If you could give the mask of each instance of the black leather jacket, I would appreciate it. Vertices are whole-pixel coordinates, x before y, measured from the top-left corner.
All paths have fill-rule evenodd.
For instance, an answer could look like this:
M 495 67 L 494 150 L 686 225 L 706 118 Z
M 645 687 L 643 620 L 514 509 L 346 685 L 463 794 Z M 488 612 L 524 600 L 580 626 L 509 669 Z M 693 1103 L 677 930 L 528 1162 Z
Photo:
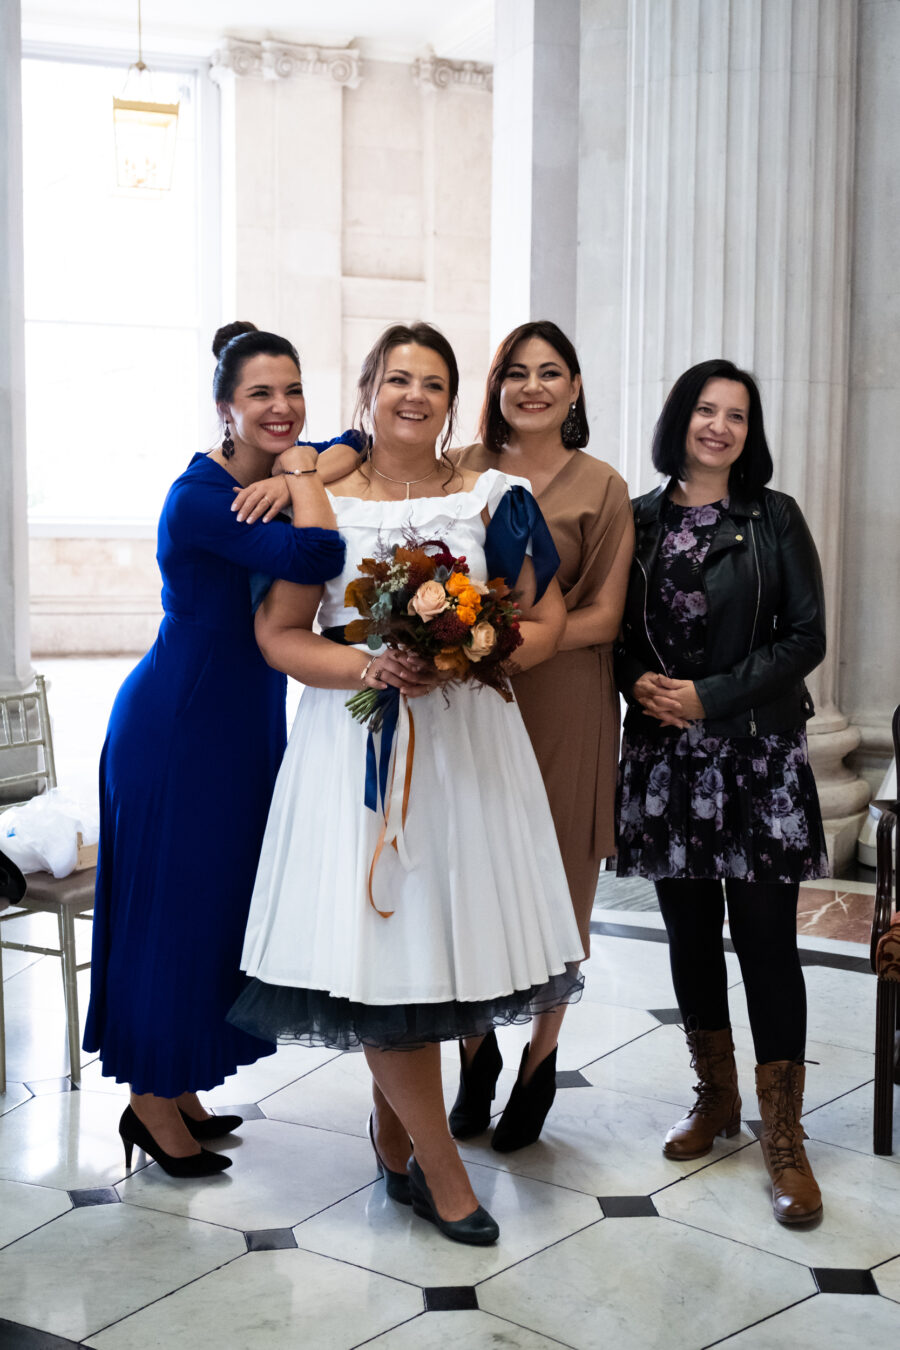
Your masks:
M 742 500 L 734 493 L 701 565 L 701 580 L 708 602 L 705 676 L 694 681 L 710 734 L 729 736 L 763 735 L 799 729 L 815 711 L 803 678 L 822 661 L 825 651 L 824 595 L 818 554 L 802 514 L 793 497 L 765 488 L 757 499 Z M 637 679 L 648 670 L 667 673 L 650 637 L 646 621 L 648 588 L 662 538 L 661 509 L 672 482 L 633 501 L 636 535 L 635 555 L 629 581 L 621 639 L 615 651 L 615 680 L 629 704 L 624 727 L 657 736 L 670 733 L 655 719 L 644 714 L 631 692 Z

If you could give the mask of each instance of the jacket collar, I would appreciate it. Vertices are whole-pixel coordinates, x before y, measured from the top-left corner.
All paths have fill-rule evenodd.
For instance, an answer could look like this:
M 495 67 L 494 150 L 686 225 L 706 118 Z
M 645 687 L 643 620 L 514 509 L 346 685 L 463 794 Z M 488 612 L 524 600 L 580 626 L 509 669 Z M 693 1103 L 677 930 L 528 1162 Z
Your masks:
M 636 499 L 634 506 L 635 523 L 640 526 L 658 521 L 666 498 L 677 485 L 677 480 L 671 478 L 667 483 Z M 729 503 L 728 512 L 730 516 L 743 518 L 750 517 L 758 518 L 761 514 L 761 503 L 758 498 L 745 496 L 737 489 L 729 493 Z

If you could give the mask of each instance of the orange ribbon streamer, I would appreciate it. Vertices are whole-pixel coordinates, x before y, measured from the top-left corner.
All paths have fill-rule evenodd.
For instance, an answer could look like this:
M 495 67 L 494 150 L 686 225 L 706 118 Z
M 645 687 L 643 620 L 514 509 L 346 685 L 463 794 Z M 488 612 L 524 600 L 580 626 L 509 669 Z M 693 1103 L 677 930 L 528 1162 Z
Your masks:
M 393 914 L 395 910 L 381 910 L 375 902 L 373 894 L 373 880 L 375 868 L 385 845 L 390 842 L 405 866 L 409 865 L 403 838 L 403 832 L 407 817 L 415 750 L 415 723 L 406 698 L 401 696 L 400 714 L 391 773 L 390 785 L 384 810 L 384 820 L 370 865 L 368 880 L 368 901 L 380 916 L 386 918 Z M 402 795 L 399 801 L 395 801 L 394 789 L 398 758 L 405 753 Z M 397 824 L 398 809 L 400 818 Z M 392 814 L 394 819 L 391 825 Z

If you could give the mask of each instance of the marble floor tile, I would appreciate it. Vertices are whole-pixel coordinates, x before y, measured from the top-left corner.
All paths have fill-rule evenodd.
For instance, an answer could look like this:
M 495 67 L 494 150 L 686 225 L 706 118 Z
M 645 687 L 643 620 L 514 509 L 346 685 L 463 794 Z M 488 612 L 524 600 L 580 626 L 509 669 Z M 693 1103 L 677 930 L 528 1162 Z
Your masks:
M 592 937 L 592 955 L 585 983 L 584 1000 L 615 1004 L 621 1007 L 645 1009 L 675 1006 L 667 944 L 599 935 Z M 729 984 L 741 979 L 736 956 L 729 953 L 726 958 Z
M 805 888 L 800 893 L 797 916 L 797 932 L 852 941 L 862 944 L 867 943 L 870 938 L 874 906 L 874 895 L 837 889 Z
M 72 1204 L 67 1193 L 63 1190 L 8 1181 L 0 1181 L 0 1248 L 47 1223 L 70 1209 Z
M 735 1138 L 716 1140 L 713 1155 L 691 1161 L 673 1161 L 662 1156 L 662 1139 L 681 1112 L 674 1104 L 598 1087 L 569 1089 L 558 1093 L 538 1143 L 510 1154 L 497 1154 L 490 1149 L 488 1135 L 460 1146 L 465 1161 L 475 1161 L 592 1195 L 647 1195 L 729 1153 L 749 1143 L 754 1137 L 745 1126 Z
M 473 1310 L 469 1311 L 428 1312 L 374 1339 L 370 1344 L 372 1350 L 446 1350 L 449 1345 L 455 1350 L 556 1350 L 567 1343 L 561 1338 L 551 1339 L 488 1313 Z
M 900 1255 L 892 1260 L 876 1268 L 873 1273 L 880 1294 L 900 1304 Z
M 263 1103 L 263 1109 L 267 1110 L 266 1102 L 271 1095 L 338 1057 L 340 1053 L 332 1049 L 308 1048 L 296 1045 L 281 1045 L 274 1055 L 264 1057 L 253 1064 L 241 1067 L 220 1086 L 201 1095 L 210 1108 L 218 1110 L 221 1106 L 247 1102 Z
M 808 1039 L 812 1041 L 874 1054 L 876 981 L 872 975 L 807 965 L 804 969 L 808 1007 Z M 749 1023 L 743 985 L 728 988 L 732 1025 L 747 1027 Z
M 818 1224 L 785 1226 L 776 1222 L 771 1212 L 770 1187 L 758 1142 L 653 1196 L 659 1213 L 692 1226 L 812 1266 L 863 1269 L 900 1254 L 900 1170 L 890 1162 L 811 1140 L 805 1147 L 823 1194 L 824 1213 Z
M 874 1089 L 872 1081 L 840 1097 L 815 1110 L 804 1114 L 804 1125 L 811 1138 L 869 1155 L 873 1153 L 873 1105 Z M 890 1155 L 880 1155 L 882 1159 L 900 1166 L 900 1086 L 894 1086 L 895 1152 Z
M 183 1344 L 195 1350 L 347 1350 L 422 1312 L 422 1290 L 340 1261 L 329 1260 L 308 1251 L 294 1250 L 248 1253 L 238 1261 L 212 1273 L 87 1341 L 92 1350 L 152 1350 L 162 1346 Z
M 22 1082 L 67 1074 L 69 1070 L 66 1015 L 60 962 L 58 958 L 44 957 L 4 982 L 4 996 L 7 1050 L 7 1076 L 16 1081 Z M 87 1008 L 90 984 L 90 971 L 85 969 L 78 976 L 79 1013 L 82 1032 Z
M 596 1199 L 487 1167 L 470 1165 L 468 1171 L 475 1193 L 501 1227 L 500 1239 L 494 1246 L 478 1248 L 455 1243 L 441 1235 L 431 1223 L 413 1214 L 411 1208 L 388 1200 L 381 1181 L 293 1229 L 299 1246 L 424 1286 L 472 1284 L 602 1217 Z
M 254 1120 L 245 1122 L 238 1136 L 231 1136 L 221 1149 L 233 1159 L 233 1167 L 214 1178 L 172 1182 L 155 1163 L 134 1174 L 117 1188 L 121 1197 L 127 1204 L 194 1218 L 244 1231 L 289 1227 L 367 1186 L 376 1175 L 374 1158 L 368 1140 L 276 1121 Z
M 558 1335 L 577 1350 L 646 1350 L 651 1346 L 670 1350 L 696 1350 L 746 1326 L 749 1321 L 785 1307 L 815 1291 L 812 1276 L 803 1266 L 657 1218 L 606 1219 L 477 1286 L 480 1307 L 549 1336 Z
M 361 1054 L 336 1055 L 329 1061 L 266 1098 L 263 1108 L 269 1119 L 287 1121 L 361 1137 L 365 1135 L 366 1123 L 372 1104 L 372 1081 L 365 1056 Z
M 0 1118 L 0 1178 L 66 1189 L 113 1186 L 126 1175 L 123 1147 L 118 1134 L 118 1122 L 122 1109 L 121 1101 L 105 1093 L 72 1091 L 36 1096 Z
M 828 1294 L 819 1294 L 813 1298 L 798 1304 L 728 1339 L 723 1345 L 729 1350 L 806 1350 L 858 1350 L 863 1345 L 879 1350 L 900 1343 L 900 1308 L 885 1299 L 869 1296 Z
M 243 1236 L 217 1227 L 118 1204 L 75 1209 L 0 1251 L 0 1302 L 5 1318 L 78 1341 L 245 1252 Z
M 0 1117 L 29 1100 L 32 1094 L 23 1083 L 14 1081 L 9 1077 L 7 1077 L 6 1093 L 0 1094 Z

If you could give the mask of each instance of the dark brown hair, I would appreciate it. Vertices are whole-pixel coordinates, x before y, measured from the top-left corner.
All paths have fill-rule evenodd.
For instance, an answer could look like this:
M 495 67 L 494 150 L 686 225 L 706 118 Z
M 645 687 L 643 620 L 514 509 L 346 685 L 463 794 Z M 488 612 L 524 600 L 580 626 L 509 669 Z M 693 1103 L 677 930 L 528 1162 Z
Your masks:
M 478 430 L 479 438 L 486 448 L 495 453 L 500 453 L 508 440 L 510 429 L 500 410 L 500 390 L 512 361 L 513 351 L 519 343 L 534 338 L 540 338 L 552 346 L 568 369 L 572 378 L 581 372 L 575 347 L 558 326 L 550 320 L 537 320 L 520 325 L 505 337 L 498 346 L 488 374 L 485 395 Z M 576 434 L 563 441 L 568 449 L 582 448 L 588 444 L 589 430 L 583 385 L 575 401 Z

